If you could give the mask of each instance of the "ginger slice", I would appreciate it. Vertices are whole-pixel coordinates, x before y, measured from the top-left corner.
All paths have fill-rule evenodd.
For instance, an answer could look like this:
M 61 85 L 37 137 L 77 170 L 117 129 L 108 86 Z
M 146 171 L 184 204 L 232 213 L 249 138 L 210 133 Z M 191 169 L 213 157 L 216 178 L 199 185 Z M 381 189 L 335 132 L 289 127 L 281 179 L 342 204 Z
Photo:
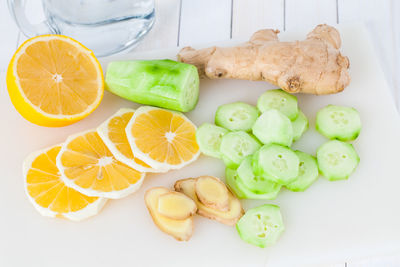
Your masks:
M 195 185 L 195 190 L 197 197 L 201 203 L 210 208 L 216 209 L 222 211 L 229 211 L 229 199 L 228 190 L 225 184 L 215 177 L 209 176 L 202 176 L 197 178 Z
M 193 233 L 194 227 L 193 216 L 183 220 L 177 220 L 171 219 L 162 215 L 158 211 L 158 207 L 159 197 L 167 193 L 172 192 L 168 189 L 163 187 L 155 187 L 146 191 L 145 196 L 145 202 L 151 216 L 154 222 L 158 227 L 162 231 L 172 236 L 179 241 L 185 241 L 189 240 Z
M 171 219 L 178 220 L 182 220 L 186 219 L 190 217 L 196 213 L 197 209 L 196 203 L 190 198 L 184 194 L 179 192 L 169 192 L 159 196 L 158 201 L 158 213 L 162 215 Z
M 241 217 L 244 213 L 243 209 L 239 200 L 235 197 L 234 197 L 232 193 L 228 191 L 229 203 L 229 211 L 221 211 L 208 207 L 201 203 L 196 194 L 195 190 L 196 178 L 188 178 L 186 179 L 179 180 L 175 183 L 174 187 L 176 191 L 181 192 L 185 194 L 191 198 L 196 202 L 198 208 L 197 213 L 202 216 L 218 221 L 224 224 L 231 225 L 235 225 L 236 223 Z

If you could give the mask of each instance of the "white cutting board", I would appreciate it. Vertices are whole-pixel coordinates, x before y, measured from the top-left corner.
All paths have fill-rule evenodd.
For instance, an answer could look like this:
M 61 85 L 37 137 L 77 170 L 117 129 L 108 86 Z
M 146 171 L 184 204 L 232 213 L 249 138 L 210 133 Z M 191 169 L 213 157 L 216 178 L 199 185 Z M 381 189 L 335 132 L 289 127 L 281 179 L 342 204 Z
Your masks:
M 300 107 L 310 119 L 310 129 L 294 147 L 312 153 L 326 140 L 314 131 L 314 119 L 317 110 L 328 104 L 353 106 L 359 110 L 363 124 L 362 132 L 354 144 L 362 160 L 357 170 L 347 181 L 329 182 L 322 177 L 304 193 L 295 193 L 283 190 L 275 201 L 242 201 L 245 209 L 265 203 L 277 203 L 281 208 L 286 230 L 276 245 L 263 249 L 249 245 L 240 239 L 234 228 L 197 216 L 195 220 L 195 232 L 190 242 L 178 242 L 158 229 L 153 223 L 144 205 L 143 194 L 147 188 L 160 185 L 171 187 L 175 180 L 207 174 L 224 178 L 224 166 L 221 161 L 200 155 L 197 161 L 181 170 L 159 175 L 149 175 L 140 191 L 124 199 L 110 201 L 99 215 L 79 223 L 41 217 L 31 205 L 24 194 L 21 165 L 26 155 L 32 151 L 64 141 L 69 134 L 95 127 L 121 107 L 136 107 L 137 105 L 107 93 L 99 108 L 88 118 L 71 126 L 60 128 L 46 128 L 27 123 L 13 108 L 4 87 L 0 92 L 0 111 L 2 115 L 0 168 L 1 172 L 0 201 L 0 266 L 59 266 L 108 266 L 265 266 L 309 266 L 313 264 L 342 262 L 346 260 L 400 250 L 400 121 L 367 35 L 362 27 L 352 26 L 341 29 L 343 52 L 350 59 L 352 82 L 341 94 L 326 96 L 298 95 Z M 204 122 L 212 122 L 215 111 L 219 105 L 235 101 L 242 101 L 255 104 L 258 96 L 266 90 L 275 87 L 263 82 L 255 82 L 231 80 L 202 80 L 200 99 L 195 110 L 186 115 L 198 125 Z M 113 59 L 126 59 L 175 58 L 178 49 L 168 51 L 115 57 Z M 305 33 L 285 33 L 280 34 L 283 40 L 304 39 Z M 108 59 L 103 61 L 105 67 Z

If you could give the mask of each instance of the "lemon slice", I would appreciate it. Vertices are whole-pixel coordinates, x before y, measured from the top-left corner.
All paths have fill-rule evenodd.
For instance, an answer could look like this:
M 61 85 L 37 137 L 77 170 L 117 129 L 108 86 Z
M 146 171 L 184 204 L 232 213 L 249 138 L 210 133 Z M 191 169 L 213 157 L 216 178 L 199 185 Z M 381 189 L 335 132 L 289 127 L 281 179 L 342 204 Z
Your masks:
M 116 199 L 121 198 L 138 190 L 142 184 L 145 174 L 138 171 L 128 166 L 115 158 L 95 130 L 90 130 L 85 132 L 76 134 L 68 137 L 56 159 L 56 163 L 61 173 L 61 178 L 65 184 L 86 195 Z
M 60 177 L 60 173 L 56 165 L 56 157 L 61 149 L 61 145 L 57 145 L 40 151 L 35 152 L 28 156 L 24 162 L 23 167 L 25 191 L 30 201 L 39 212 L 43 216 L 64 218 L 75 221 L 79 221 L 95 215 L 99 212 L 106 202 L 106 199 L 102 198 L 86 196 L 73 189 L 66 186 Z
M 151 168 L 150 166 L 133 155 L 131 148 L 126 135 L 125 129 L 128 123 L 132 117 L 135 111 L 134 109 L 122 108 L 113 115 L 98 127 L 97 131 L 99 135 L 115 157 L 117 159 L 129 166 L 139 171 L 144 172 L 162 172 L 166 170 L 159 170 Z
M 136 110 L 126 128 L 126 133 L 134 155 L 155 169 L 178 169 L 196 160 L 200 153 L 198 145 L 196 141 L 196 126 L 188 119 L 182 113 L 149 106 L 143 106 Z

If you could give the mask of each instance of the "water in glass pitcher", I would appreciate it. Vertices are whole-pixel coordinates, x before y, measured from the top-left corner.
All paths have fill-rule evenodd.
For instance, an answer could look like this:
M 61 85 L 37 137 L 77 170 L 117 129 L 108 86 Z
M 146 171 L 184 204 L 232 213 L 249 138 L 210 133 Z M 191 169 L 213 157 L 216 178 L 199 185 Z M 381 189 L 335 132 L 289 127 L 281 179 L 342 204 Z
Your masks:
M 152 27 L 154 20 L 154 0 L 70 0 L 66 1 L 56 0 L 44 0 L 43 3 L 46 16 L 48 19 L 48 23 L 55 33 L 69 36 L 79 41 L 89 48 L 93 50 L 97 56 L 104 56 L 118 52 L 134 44 L 144 36 Z

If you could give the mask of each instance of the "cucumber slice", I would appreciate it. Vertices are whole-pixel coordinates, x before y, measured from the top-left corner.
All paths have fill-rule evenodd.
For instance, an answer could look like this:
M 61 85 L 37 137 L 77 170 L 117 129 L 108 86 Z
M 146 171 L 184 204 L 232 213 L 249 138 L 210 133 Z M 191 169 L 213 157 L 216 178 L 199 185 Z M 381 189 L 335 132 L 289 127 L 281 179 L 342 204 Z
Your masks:
M 226 168 L 226 182 L 229 187 L 231 191 L 235 193 L 237 197 L 244 199 L 252 199 L 256 200 L 258 199 L 271 200 L 276 198 L 280 190 L 281 186 L 275 184 L 276 186 L 270 192 L 264 193 L 259 193 L 251 191 L 250 189 L 246 187 L 238 176 L 237 170 Z
M 258 98 L 257 107 L 262 113 L 268 110 L 274 109 L 278 110 L 288 117 L 291 121 L 292 120 L 296 119 L 298 115 L 298 105 L 296 97 L 286 92 L 281 89 L 276 89 L 272 90 L 269 90 L 264 93 Z
M 196 139 L 202 153 L 209 156 L 218 158 L 222 158 L 220 151 L 220 147 L 221 141 L 223 136 L 229 132 L 229 131 L 221 127 L 208 123 L 204 123 L 197 129 L 196 134 Z
M 332 140 L 327 142 L 318 148 L 317 153 L 317 158 L 318 166 L 319 170 L 324 177 L 331 181 L 347 179 L 354 171 L 359 163 L 360 159 L 358 155 L 351 144 L 336 140 Z
M 319 173 L 317 162 L 316 158 L 306 153 L 299 151 L 294 151 L 298 157 L 300 162 L 299 165 L 299 174 L 295 180 L 285 186 L 288 189 L 295 192 L 305 191 L 313 182 L 315 182 L 318 177 Z
M 279 184 L 284 185 L 288 184 L 292 182 L 297 178 L 299 171 L 299 159 L 295 152 L 288 148 L 280 145 L 274 144 L 269 145 L 265 145 L 256 152 L 253 156 L 252 160 L 253 170 L 256 175 L 261 176 L 274 182 Z
M 222 155 L 222 159 L 223 159 L 227 167 L 231 168 L 236 169 L 244 158 L 248 155 L 252 154 L 260 148 L 260 143 L 253 137 L 247 133 L 243 131 L 239 131 L 235 132 L 230 132 L 224 135 L 221 142 L 220 147 L 220 151 Z
M 250 209 L 246 212 L 236 224 L 236 228 L 242 240 L 259 247 L 263 248 L 267 246 L 273 245 L 277 241 L 284 230 L 284 226 L 279 206 L 269 204 L 264 205 Z
M 291 121 L 283 114 L 277 110 L 267 110 L 257 119 L 252 128 L 253 133 L 261 142 L 265 144 L 269 144 L 273 143 L 282 145 L 287 146 L 291 146 L 293 139 L 293 130 Z
M 252 166 L 252 156 L 250 155 L 245 158 L 239 166 L 237 170 L 238 177 L 241 182 L 251 191 L 257 194 L 269 194 L 266 199 L 275 199 L 280 190 L 281 185 L 275 183 L 268 179 L 266 179 L 260 176 L 256 176 L 253 171 Z
M 119 96 L 138 103 L 150 105 L 186 112 L 191 110 L 197 105 L 199 90 L 199 76 L 196 67 L 192 65 L 170 60 L 152 60 L 144 61 L 120 61 L 112 62 L 108 65 L 105 80 L 106 88 L 113 93 Z
M 242 198 L 240 199 L 246 198 L 245 194 L 243 188 L 242 190 L 243 185 L 240 185 L 238 180 L 237 171 L 238 170 L 232 169 L 227 167 L 225 171 L 225 181 L 230 190 L 239 198 Z
M 361 121 L 360 116 L 357 110 L 353 108 L 341 106 L 329 105 L 318 111 L 316 119 L 316 129 L 323 135 L 330 139 L 337 139 L 343 141 L 348 141 L 355 140 L 358 136 L 361 130 Z
M 297 117 L 293 122 L 292 120 L 293 136 L 293 141 L 295 141 L 299 140 L 304 133 L 305 132 L 306 132 L 309 126 L 309 123 L 307 118 L 303 112 L 299 110 L 299 112 Z
M 222 105 L 217 109 L 215 116 L 215 124 L 225 128 L 232 131 L 250 131 L 252 126 L 259 115 L 259 112 L 256 107 L 242 102 L 233 103 Z

